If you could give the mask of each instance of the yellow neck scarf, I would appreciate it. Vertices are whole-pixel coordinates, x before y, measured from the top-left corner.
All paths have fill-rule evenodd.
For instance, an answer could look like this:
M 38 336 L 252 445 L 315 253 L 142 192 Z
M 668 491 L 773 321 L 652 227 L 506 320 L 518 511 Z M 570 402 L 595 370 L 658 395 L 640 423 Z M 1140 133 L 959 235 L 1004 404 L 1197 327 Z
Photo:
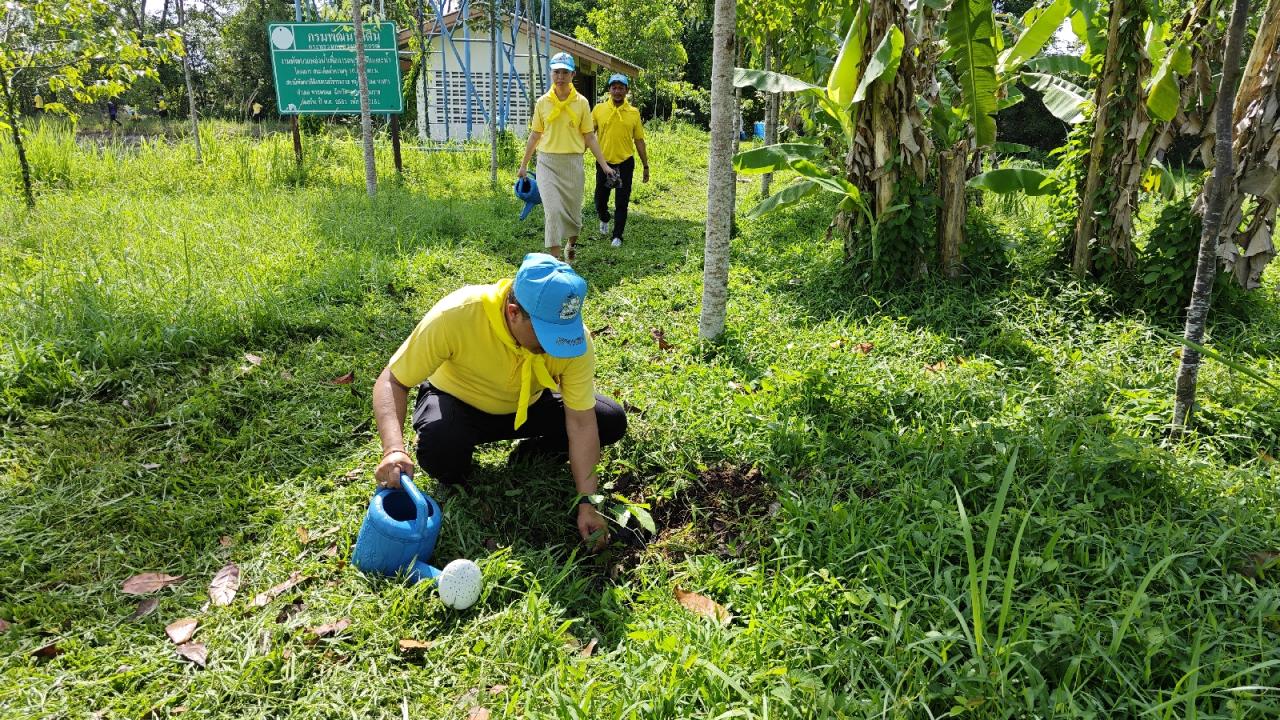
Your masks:
M 506 324 L 505 317 L 505 299 L 512 281 L 506 280 L 497 284 L 495 294 L 490 296 L 491 302 L 485 304 L 487 314 L 491 327 L 503 344 L 520 358 L 520 394 L 515 416 L 514 428 L 518 429 L 527 420 L 527 411 L 532 393 L 532 380 L 535 376 L 543 386 L 556 389 L 557 385 L 550 375 L 545 363 L 547 357 L 543 354 L 535 354 L 517 344 Z
M 629 100 L 624 98 L 623 104 L 619 105 L 615 104 L 610 97 L 607 102 L 612 112 L 610 114 L 607 120 L 601 126 L 601 135 L 610 127 L 615 120 L 621 120 L 623 112 L 631 108 Z
M 579 117 L 573 110 L 571 106 L 578 96 L 575 88 L 571 84 L 569 88 L 570 92 L 566 99 L 562 101 L 558 98 L 555 92 L 554 87 L 548 91 L 546 97 L 549 98 L 552 104 L 552 108 L 546 120 L 548 124 L 556 119 L 562 111 L 567 113 L 576 128 L 579 123 Z

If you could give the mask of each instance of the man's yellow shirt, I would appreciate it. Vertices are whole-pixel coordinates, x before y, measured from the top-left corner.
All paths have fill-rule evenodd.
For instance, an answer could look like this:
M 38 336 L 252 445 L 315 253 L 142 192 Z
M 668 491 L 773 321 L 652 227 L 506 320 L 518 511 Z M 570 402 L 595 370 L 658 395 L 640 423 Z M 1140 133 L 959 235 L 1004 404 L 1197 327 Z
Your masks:
M 644 131 L 639 110 L 626 101 L 620 106 L 615 106 L 612 99 L 607 99 L 592 110 L 592 116 L 598 129 L 597 134 L 605 160 L 611 164 L 620 164 L 635 153 L 635 140 L 644 140 Z
M 567 359 L 554 358 L 548 355 L 534 355 L 516 346 L 501 317 L 511 282 L 509 278 L 490 285 L 466 286 L 450 294 L 435 304 L 391 358 L 389 367 L 396 380 L 403 385 L 413 387 L 429 379 L 433 386 L 486 413 L 495 414 L 516 414 L 521 393 L 522 365 L 525 361 L 544 363 L 550 378 L 558 385 L 566 407 L 575 410 L 589 410 L 595 407 L 594 382 L 595 359 L 589 332 L 587 351 L 579 357 Z M 557 388 L 544 385 L 533 372 L 529 404 L 538 399 L 544 390 Z

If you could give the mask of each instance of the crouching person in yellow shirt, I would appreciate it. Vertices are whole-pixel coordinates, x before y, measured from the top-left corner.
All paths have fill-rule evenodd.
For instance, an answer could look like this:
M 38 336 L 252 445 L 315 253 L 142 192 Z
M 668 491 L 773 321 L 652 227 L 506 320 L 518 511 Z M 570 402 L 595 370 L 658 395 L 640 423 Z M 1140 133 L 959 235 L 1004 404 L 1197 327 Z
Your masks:
M 514 279 L 458 289 L 435 304 L 394 354 L 373 387 L 373 406 L 384 455 L 374 474 L 380 487 L 400 487 L 400 472 L 412 476 L 416 465 L 404 444 L 403 429 L 410 387 L 419 387 L 411 423 L 417 433 L 416 464 L 443 484 L 465 484 L 470 476 L 475 446 L 489 442 L 522 438 L 512 457 L 567 456 L 578 497 L 577 527 L 584 541 L 592 540 L 597 551 L 608 543 L 606 520 L 588 498 L 598 492 L 597 466 L 601 447 L 618 441 L 626 432 L 627 419 L 619 402 L 594 392 L 594 350 L 580 313 L 588 285 L 569 265 L 541 252 L 527 254 Z

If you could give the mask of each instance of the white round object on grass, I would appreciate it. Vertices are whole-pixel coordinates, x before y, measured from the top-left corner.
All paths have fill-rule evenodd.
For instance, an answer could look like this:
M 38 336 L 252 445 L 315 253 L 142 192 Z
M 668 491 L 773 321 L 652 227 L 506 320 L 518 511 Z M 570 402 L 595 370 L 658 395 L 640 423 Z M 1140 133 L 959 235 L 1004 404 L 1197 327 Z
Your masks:
M 437 587 L 440 598 L 447 607 L 458 610 L 469 608 L 479 599 L 483 586 L 482 571 L 473 561 L 465 559 L 456 559 L 446 565 L 437 579 Z

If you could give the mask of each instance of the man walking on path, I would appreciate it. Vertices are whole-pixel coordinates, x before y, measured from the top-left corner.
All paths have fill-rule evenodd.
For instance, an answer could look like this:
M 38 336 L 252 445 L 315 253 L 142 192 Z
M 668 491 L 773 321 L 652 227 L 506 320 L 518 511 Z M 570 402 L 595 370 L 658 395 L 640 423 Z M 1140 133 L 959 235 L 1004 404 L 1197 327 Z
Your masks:
M 588 285 L 570 266 L 543 253 L 528 253 L 513 279 L 459 289 L 436 303 L 394 354 L 373 387 L 373 408 L 384 455 L 374 474 L 380 487 L 400 487 L 400 473 L 412 476 L 416 467 L 402 436 L 410 387 L 419 386 L 411 423 L 418 436 L 416 464 L 444 484 L 466 484 L 477 444 L 525 437 L 510 455 L 513 462 L 536 457 L 568 458 L 578 499 L 575 522 L 582 538 L 598 550 L 608 542 L 606 522 L 590 499 L 599 489 L 595 470 L 602 446 L 617 442 L 626 432 L 626 413 L 617 401 L 594 392 L 595 353 L 580 314 Z
M 635 156 L 637 152 L 643 165 L 642 183 L 649 182 L 649 166 L 642 122 L 639 111 L 627 101 L 630 81 L 625 74 L 611 75 L 608 81 L 608 99 L 596 105 L 591 114 L 598 129 L 599 139 L 606 161 L 617 174 L 618 182 L 615 186 L 601 170 L 597 168 L 594 198 L 595 207 L 600 223 L 600 234 L 606 238 L 610 233 L 609 221 L 613 219 L 612 246 L 620 248 L 626 223 L 635 167 Z M 611 216 L 609 209 L 609 193 L 616 186 L 616 212 Z
M 608 176 L 614 173 L 608 164 L 597 140 L 589 101 L 576 91 L 572 82 L 575 72 L 575 64 L 571 55 L 562 52 L 552 56 L 550 63 L 553 87 L 537 101 L 530 125 L 530 132 L 524 156 L 518 171 L 518 178 L 525 178 L 530 160 L 537 148 L 537 181 L 545 212 L 544 245 L 552 256 L 561 259 L 561 246 L 564 241 L 563 259 L 571 263 L 575 258 L 575 246 L 581 231 L 582 204 L 585 182 L 582 159 L 583 150 L 589 148 L 596 159 L 598 167 Z
M 109 120 L 108 125 L 113 124 L 118 126 L 122 126 L 118 119 L 118 106 L 114 99 L 108 99 L 106 105 Z

